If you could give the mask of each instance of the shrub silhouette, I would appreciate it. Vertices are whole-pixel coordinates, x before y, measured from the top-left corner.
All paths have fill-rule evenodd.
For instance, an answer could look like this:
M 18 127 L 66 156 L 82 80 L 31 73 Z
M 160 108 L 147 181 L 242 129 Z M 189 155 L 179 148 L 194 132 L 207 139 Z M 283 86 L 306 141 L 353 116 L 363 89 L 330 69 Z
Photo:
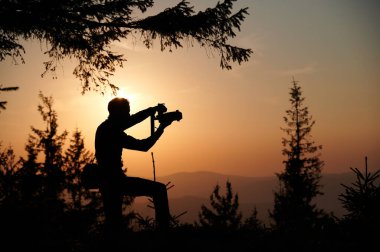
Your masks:
M 356 181 L 349 185 L 342 184 L 345 190 L 344 192 L 339 195 L 339 199 L 347 212 L 344 216 L 344 221 L 349 223 L 354 226 L 356 230 L 365 231 L 363 230 L 372 231 L 376 229 L 379 233 L 380 225 L 380 170 L 378 170 L 373 173 L 368 172 L 367 161 L 367 157 L 365 157 L 365 169 L 363 174 L 358 168 L 350 168 L 354 173 L 356 177 Z
M 233 195 L 231 182 L 227 181 L 226 184 L 226 193 L 224 196 L 220 194 L 220 187 L 217 183 L 210 197 L 211 208 L 209 208 L 204 205 L 201 206 L 201 211 L 199 214 L 199 222 L 202 227 L 214 229 L 219 230 L 235 230 L 239 228 L 241 224 L 242 215 L 239 211 L 239 205 L 238 194 Z

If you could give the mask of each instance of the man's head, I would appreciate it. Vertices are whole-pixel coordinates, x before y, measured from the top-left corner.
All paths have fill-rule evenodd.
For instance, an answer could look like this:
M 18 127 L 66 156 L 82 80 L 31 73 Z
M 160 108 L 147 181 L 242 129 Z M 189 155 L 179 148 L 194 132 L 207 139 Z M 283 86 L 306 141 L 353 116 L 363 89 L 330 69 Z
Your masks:
M 117 98 L 113 98 L 108 104 L 109 118 L 119 120 L 124 119 L 128 119 L 130 116 L 130 107 L 129 102 L 128 100 L 124 98 L 120 98 L 116 97 Z

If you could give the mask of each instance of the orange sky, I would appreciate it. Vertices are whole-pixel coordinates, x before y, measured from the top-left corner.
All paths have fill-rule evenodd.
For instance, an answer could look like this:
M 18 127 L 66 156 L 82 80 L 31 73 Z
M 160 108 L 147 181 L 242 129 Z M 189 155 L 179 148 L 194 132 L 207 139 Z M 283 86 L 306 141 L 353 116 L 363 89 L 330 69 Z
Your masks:
M 282 119 L 289 106 L 289 91 L 293 75 L 301 85 L 307 106 L 316 123 L 312 131 L 314 141 L 323 146 L 321 159 L 326 162 L 322 172 L 346 172 L 351 167 L 364 168 L 364 158 L 367 154 L 370 170 L 380 169 L 380 101 L 380 38 L 379 17 L 380 5 L 378 1 L 326 1 L 293 1 L 238 1 L 241 7 L 248 6 L 250 14 L 242 26 L 242 30 L 232 43 L 253 50 L 254 54 L 249 62 L 240 65 L 233 65 L 233 71 L 219 69 L 219 55 L 211 56 L 198 46 L 160 53 L 158 44 L 151 50 L 145 49 L 141 44 L 123 43 L 115 44 L 113 49 L 125 54 L 127 59 L 123 69 L 118 69 L 113 79 L 130 100 L 132 112 L 164 102 L 170 111 L 178 109 L 183 112 L 183 120 L 172 124 L 165 134 L 148 153 L 125 150 L 123 157 L 129 175 L 152 178 L 152 163 L 150 151 L 154 152 L 158 177 L 178 172 L 204 170 L 246 176 L 270 176 L 282 170 L 281 139 L 285 135 L 280 129 L 284 124 Z M 0 84 L 7 86 L 17 85 L 21 88 L 17 92 L 0 93 L 0 99 L 8 101 L 7 110 L 0 112 L 0 140 L 4 146 L 11 145 L 19 156 L 25 156 L 24 146 L 31 131 L 30 126 L 43 128 L 42 120 L 37 110 L 39 91 L 53 96 L 60 132 L 66 129 L 71 134 L 77 127 L 84 133 L 86 148 L 93 150 L 95 128 L 107 117 L 106 105 L 113 95 L 102 95 L 90 92 L 82 96 L 79 81 L 71 74 L 75 62 L 65 61 L 57 73 L 57 80 L 48 75 L 42 78 L 44 56 L 41 50 L 45 47 L 34 41 L 24 43 L 27 52 L 25 65 L 14 65 L 10 58 L 0 63 Z M 149 121 L 127 132 L 139 138 L 149 136 Z M 201 9 L 212 5 L 217 1 L 190 1 Z M 162 1 L 160 7 L 172 5 L 178 1 Z

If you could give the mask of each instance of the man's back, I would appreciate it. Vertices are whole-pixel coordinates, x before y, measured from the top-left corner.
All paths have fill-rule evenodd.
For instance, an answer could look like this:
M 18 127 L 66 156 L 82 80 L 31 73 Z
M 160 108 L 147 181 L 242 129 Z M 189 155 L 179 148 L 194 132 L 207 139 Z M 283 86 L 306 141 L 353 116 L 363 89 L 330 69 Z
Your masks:
M 122 130 L 118 129 L 119 128 L 108 119 L 101 123 L 98 127 L 96 132 L 95 141 L 95 153 L 98 164 L 102 169 L 107 169 L 107 172 L 112 172 L 109 170 L 115 170 L 113 171 L 121 170 L 122 164 L 122 151 L 123 149 L 121 140 L 125 134 Z

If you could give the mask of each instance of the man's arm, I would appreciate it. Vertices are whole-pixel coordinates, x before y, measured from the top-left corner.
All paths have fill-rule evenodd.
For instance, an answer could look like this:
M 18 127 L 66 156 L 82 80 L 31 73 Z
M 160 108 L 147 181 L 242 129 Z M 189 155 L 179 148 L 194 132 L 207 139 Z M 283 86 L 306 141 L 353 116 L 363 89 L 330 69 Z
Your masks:
M 140 111 L 130 116 L 129 123 L 128 122 L 127 128 L 129 128 L 141 122 L 147 118 L 151 116 L 154 116 L 155 113 L 159 111 L 166 111 L 166 107 L 162 104 L 158 104 L 158 105 L 154 107 L 150 107 L 146 109 Z
M 122 144 L 123 148 L 135 150 L 142 151 L 146 152 L 147 151 L 154 145 L 161 136 L 163 134 L 164 130 L 168 125 L 160 125 L 154 133 L 149 137 L 145 139 L 137 139 L 131 136 L 125 134 L 122 140 Z

